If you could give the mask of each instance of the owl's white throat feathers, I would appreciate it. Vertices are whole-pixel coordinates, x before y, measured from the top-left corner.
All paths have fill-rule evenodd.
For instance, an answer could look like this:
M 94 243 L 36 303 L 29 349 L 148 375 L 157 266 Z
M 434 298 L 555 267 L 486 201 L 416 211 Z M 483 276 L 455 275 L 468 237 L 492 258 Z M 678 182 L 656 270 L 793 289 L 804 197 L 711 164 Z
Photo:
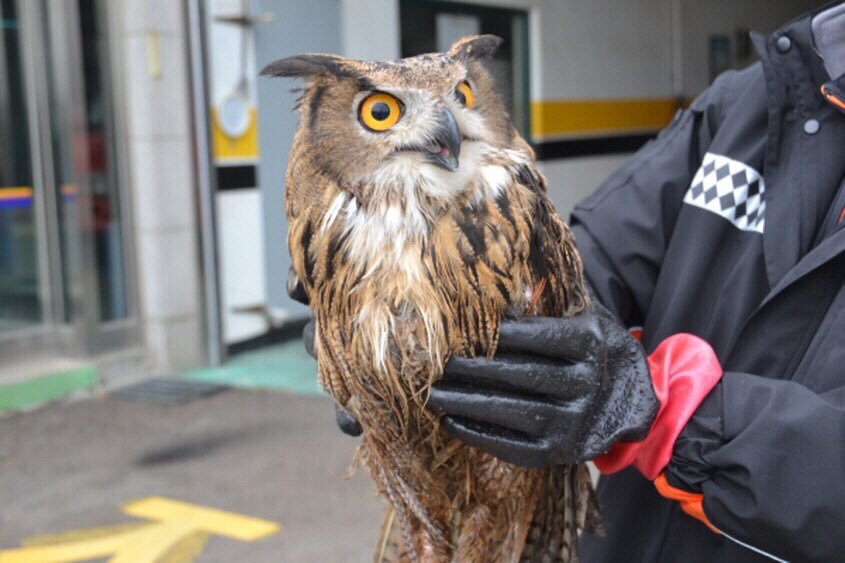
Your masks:
M 351 263 L 366 267 L 365 277 L 377 271 L 388 271 L 418 279 L 420 275 L 419 249 L 426 241 L 439 216 L 457 199 L 468 194 L 476 202 L 486 199 L 494 199 L 508 184 L 512 176 L 511 168 L 529 162 L 529 157 L 523 150 L 507 149 L 493 149 L 486 142 L 468 141 L 462 148 L 459 169 L 452 173 L 426 162 L 422 156 L 412 153 L 398 153 L 385 161 L 370 177 L 362 180 L 369 204 L 363 207 L 351 192 L 342 191 L 334 196 L 323 218 L 320 231 L 326 235 L 334 227 L 342 228 L 348 235 L 345 246 Z

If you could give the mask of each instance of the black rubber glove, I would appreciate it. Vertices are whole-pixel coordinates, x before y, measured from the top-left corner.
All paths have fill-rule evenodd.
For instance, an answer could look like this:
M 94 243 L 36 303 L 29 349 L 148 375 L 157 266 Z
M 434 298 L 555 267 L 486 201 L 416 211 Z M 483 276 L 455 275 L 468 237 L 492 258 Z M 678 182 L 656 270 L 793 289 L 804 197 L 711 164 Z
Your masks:
M 507 462 L 528 467 L 538 467 L 587 461 L 605 452 L 617 441 L 639 441 L 647 434 L 659 406 L 652 384 L 645 353 L 642 347 L 600 304 L 589 312 L 569 319 L 535 317 L 502 322 L 497 354 L 492 360 L 455 357 L 446 366 L 443 379 L 432 387 L 428 407 L 443 415 L 442 426 L 448 433 Z
M 335 402 L 335 414 L 336 422 L 341 431 L 350 436 L 357 437 L 363 432 L 359 422 L 339 405 Z M 290 269 L 287 286 L 289 296 L 293 299 L 305 305 L 309 305 L 308 297 L 301 283 Z M 302 337 L 307 353 L 316 359 L 314 343 L 315 339 L 315 322 L 312 317 L 304 328 Z

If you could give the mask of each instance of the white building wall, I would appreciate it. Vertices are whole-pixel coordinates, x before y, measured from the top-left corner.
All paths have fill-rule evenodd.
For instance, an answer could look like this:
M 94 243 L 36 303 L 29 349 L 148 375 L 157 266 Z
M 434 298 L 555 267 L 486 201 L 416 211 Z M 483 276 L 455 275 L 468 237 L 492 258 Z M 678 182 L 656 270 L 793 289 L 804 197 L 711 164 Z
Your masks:
M 671 9 L 668 0 L 629 0 L 625 2 L 610 0 L 544 0 L 536 10 L 541 13 L 532 20 L 539 23 L 540 50 L 532 53 L 532 73 L 540 74 L 539 87 L 531 92 L 534 100 L 567 100 L 657 98 L 672 97 Z M 540 166 L 548 180 L 548 191 L 559 213 L 566 218 L 576 203 L 594 191 L 609 174 L 624 162 L 629 155 L 623 154 L 545 161 Z
M 541 52 L 535 57 L 537 70 L 542 75 L 542 86 L 533 98 L 542 100 L 573 99 L 658 98 L 671 96 L 671 25 L 669 3 L 665 0 L 630 0 L 623 2 L 611 0 L 547 0 L 542 7 L 541 28 Z
M 132 204 L 141 315 L 150 362 L 149 369 L 156 373 L 174 372 L 199 365 L 203 358 L 201 296 L 198 257 L 198 226 L 194 209 L 196 204 L 189 102 L 189 68 L 186 48 L 184 3 L 171 0 L 115 0 L 116 16 L 114 20 L 121 43 L 115 56 L 119 57 L 125 98 L 122 102 L 128 119 L 129 189 Z
M 710 34 L 726 34 L 735 48 L 735 31 L 742 29 L 748 29 L 765 33 L 770 33 L 794 18 L 826 3 L 826 0 L 680 0 L 682 32 L 681 39 L 682 82 L 684 94 L 691 96 L 698 94 L 709 85 L 708 56 L 708 43 Z
M 363 60 L 395 60 L 400 58 L 399 4 L 397 0 L 341 0 L 341 26 L 343 55 L 349 58 Z
M 575 205 L 593 192 L 607 177 L 611 173 L 619 167 L 629 158 L 630 154 L 609 154 L 567 159 L 540 161 L 537 166 L 547 179 L 549 183 L 548 191 L 558 213 L 567 220 Z

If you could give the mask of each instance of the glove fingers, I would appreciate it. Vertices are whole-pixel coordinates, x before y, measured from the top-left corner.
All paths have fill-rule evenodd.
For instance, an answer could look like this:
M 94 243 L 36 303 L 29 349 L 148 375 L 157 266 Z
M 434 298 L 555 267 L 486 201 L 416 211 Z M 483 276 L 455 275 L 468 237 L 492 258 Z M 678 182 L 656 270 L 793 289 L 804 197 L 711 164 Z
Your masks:
M 310 319 L 304 328 L 302 338 L 303 336 L 304 345 L 307 353 L 316 359 L 315 346 L 315 337 L 316 323 L 314 319 Z
M 295 272 L 292 265 L 289 270 L 287 285 L 287 291 L 290 298 L 304 305 L 309 305 L 309 298 L 307 293 L 303 284 Z
M 483 426 L 468 420 L 450 416 L 441 418 L 441 425 L 446 432 L 471 446 L 482 450 L 506 462 L 526 467 L 537 468 L 546 466 L 547 448 L 543 442 L 534 440 L 517 434 L 501 431 L 492 432 Z
M 574 399 L 592 393 L 597 383 L 585 370 L 583 364 L 566 364 L 535 356 L 530 358 L 526 358 L 509 355 L 500 355 L 493 359 L 454 357 L 450 359 L 444 370 L 444 378 L 448 381 L 458 381 L 486 387 L 492 386 L 499 389 L 553 397 L 558 400 Z
M 432 387 L 427 405 L 429 409 L 439 414 L 456 416 L 476 422 L 489 424 L 535 436 L 542 433 L 555 409 L 553 405 L 532 399 L 527 399 L 510 395 L 501 395 L 441 382 Z
M 498 351 L 568 359 L 574 361 L 582 361 L 589 358 L 599 339 L 600 329 L 596 317 L 587 314 L 565 319 L 538 317 L 530 317 L 507 321 L 501 324 Z
M 343 408 L 339 404 L 335 403 L 335 408 L 336 422 L 338 426 L 343 433 L 353 437 L 356 437 L 362 434 L 362 428 L 359 422 Z

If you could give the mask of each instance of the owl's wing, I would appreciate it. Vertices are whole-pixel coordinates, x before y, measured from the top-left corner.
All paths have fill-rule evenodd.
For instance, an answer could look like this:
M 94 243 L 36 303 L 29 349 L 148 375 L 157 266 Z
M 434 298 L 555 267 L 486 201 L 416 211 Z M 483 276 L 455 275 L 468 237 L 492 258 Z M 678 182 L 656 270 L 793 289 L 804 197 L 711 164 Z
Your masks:
M 350 363 L 348 350 L 341 337 L 344 332 L 337 330 L 339 321 L 334 315 L 335 311 L 326 312 L 327 308 L 318 303 L 325 297 L 323 293 L 339 286 L 333 278 L 333 271 L 337 266 L 337 256 L 332 255 L 337 249 L 337 237 L 328 236 L 321 228 L 332 201 L 342 191 L 336 181 L 321 171 L 314 161 L 306 141 L 298 130 L 290 156 L 285 188 L 286 192 L 285 204 L 288 223 L 288 242 L 292 263 L 289 279 L 289 291 L 293 288 L 309 303 L 316 314 L 315 349 L 318 355 L 318 378 L 322 386 L 343 406 L 348 398 L 342 375 L 355 372 Z
M 535 282 L 542 291 L 535 292 L 535 315 L 566 317 L 581 313 L 588 307 L 588 299 L 581 261 L 576 249 L 574 237 L 570 230 L 557 213 L 547 193 L 545 178 L 532 166 L 525 165 L 517 170 L 516 178 L 519 185 L 530 191 L 534 196 L 529 214 L 531 224 L 528 263 Z

